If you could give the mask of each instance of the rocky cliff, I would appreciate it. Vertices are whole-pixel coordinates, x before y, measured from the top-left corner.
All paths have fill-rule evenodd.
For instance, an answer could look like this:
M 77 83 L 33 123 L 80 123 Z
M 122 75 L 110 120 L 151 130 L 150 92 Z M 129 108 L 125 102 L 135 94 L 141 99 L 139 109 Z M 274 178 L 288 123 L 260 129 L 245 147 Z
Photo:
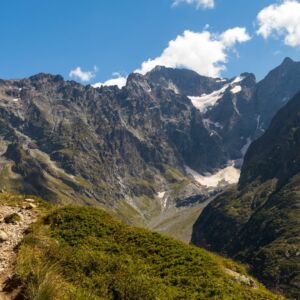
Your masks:
M 75 202 L 84 204 L 105 206 L 121 215 L 126 221 L 137 224 L 145 224 L 170 208 L 185 207 L 206 201 L 209 196 L 238 180 L 242 159 L 250 143 L 266 129 L 266 122 L 261 122 L 263 116 L 271 116 L 298 87 L 298 81 L 293 78 L 300 68 L 298 63 L 287 60 L 257 85 L 254 75 L 246 73 L 231 79 L 209 78 L 188 70 L 157 67 L 146 75 L 130 74 L 125 88 L 109 87 L 95 88 L 64 80 L 61 76 L 39 74 L 23 80 L 0 80 L 0 188 L 7 191 L 39 195 L 51 201 Z M 274 98 L 269 86 L 281 86 L 280 97 Z M 277 75 L 283 71 L 283 78 Z M 265 114 L 265 107 L 270 109 Z

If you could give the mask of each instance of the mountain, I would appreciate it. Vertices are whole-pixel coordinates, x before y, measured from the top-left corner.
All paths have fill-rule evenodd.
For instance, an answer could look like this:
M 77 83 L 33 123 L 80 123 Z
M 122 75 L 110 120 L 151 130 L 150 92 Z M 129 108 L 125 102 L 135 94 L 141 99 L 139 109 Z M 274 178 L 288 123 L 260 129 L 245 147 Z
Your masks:
M 0 80 L 0 190 L 39 195 L 52 202 L 75 203 L 99 206 L 115 212 L 124 220 L 132 224 L 168 229 L 176 233 L 179 224 L 172 222 L 184 212 L 186 226 L 190 228 L 204 204 L 226 187 L 238 181 L 241 163 L 249 144 L 266 129 L 265 120 L 284 104 L 283 98 L 288 99 L 298 88 L 298 81 L 293 78 L 300 69 L 300 64 L 286 59 L 278 69 L 284 71 L 284 77 L 277 76 L 278 71 L 274 70 L 258 84 L 253 74 L 244 73 L 232 79 L 209 78 L 188 70 L 157 67 L 145 75 L 135 73 L 130 75 L 124 88 L 110 87 L 95 88 L 70 81 L 65 81 L 60 75 L 39 74 L 22 80 Z M 281 86 L 280 96 L 274 103 L 270 86 Z M 189 217 L 189 208 L 193 211 L 193 217 Z
M 276 68 L 269 73 L 262 81 L 258 83 L 257 88 L 257 98 L 256 102 L 258 114 L 259 119 L 258 126 L 265 130 L 269 127 L 270 122 L 275 115 L 278 110 L 282 107 L 299 91 L 300 81 L 300 62 L 296 62 L 289 58 L 285 58 L 281 65 Z
M 76 202 L 95 205 L 100 204 L 119 210 L 129 219 L 136 216 L 144 221 L 168 206 L 168 201 L 176 203 L 203 192 L 204 188 L 187 176 L 184 166 L 191 165 L 200 172 L 211 172 L 227 163 L 227 154 L 223 149 L 218 138 L 210 135 L 203 123 L 201 113 L 195 108 L 187 97 L 148 82 L 144 76 L 137 74 L 129 76 L 126 87 L 121 90 L 115 87 L 108 87 L 96 89 L 90 86 L 84 86 L 72 81 L 64 81 L 62 77 L 43 74 L 39 74 L 28 79 L 0 82 L 1 162 L 1 189 L 39 195 L 53 201 Z
M 255 107 L 256 80 L 253 74 L 245 73 L 224 83 L 223 87 L 211 94 L 192 98 L 192 102 L 197 106 L 198 104 L 203 112 L 206 125 L 209 130 L 215 135 L 220 136 L 224 148 L 232 160 L 241 159 L 245 153 L 246 148 L 249 146 L 251 140 L 253 140 L 256 133 L 256 118 L 257 113 Z M 203 103 L 207 98 L 208 100 L 207 104 L 210 104 L 211 99 L 217 102 L 211 106 L 209 105 L 203 107 Z
M 156 66 L 152 71 L 145 75 L 148 81 L 154 84 L 173 91 L 178 94 L 193 96 L 205 94 L 209 94 L 223 87 L 224 83 L 224 80 L 220 78 L 213 78 L 202 76 L 195 72 L 191 70 L 183 69 L 176 69 L 159 66 Z
M 299 299 L 300 291 L 300 200 L 299 196 L 300 190 L 300 92 L 278 112 L 272 121 L 269 128 L 262 137 L 252 143 L 245 157 L 238 186 L 227 191 L 220 195 L 206 207 L 194 226 L 192 240 L 194 244 L 204 246 L 214 251 L 221 252 L 251 265 L 255 275 L 272 287 L 283 291 L 293 299 Z
M 17 215 L 22 220 L 18 223 L 11 222 L 5 226 L 14 229 L 22 223 L 28 222 L 28 213 L 35 214 L 35 223 L 25 232 L 25 236 L 20 246 L 15 261 L 10 261 L 17 266 L 5 282 L 1 280 L 4 284 L 4 290 L 0 290 L 1 297 L 12 299 L 121 299 L 214 299 L 255 300 L 284 299 L 278 295 L 272 293 L 249 275 L 244 266 L 168 237 L 143 229 L 128 226 L 121 222 L 116 220 L 106 212 L 95 207 L 79 206 L 66 206 L 54 207 L 37 198 L 31 199 L 4 193 L 0 195 L 0 212 L 20 211 Z M 9 240 L 17 233 L 15 229 L 9 235 Z M 30 203 L 31 209 L 26 209 Z M 2 240 L 0 246 L 4 245 Z
M 229 154 L 230 159 L 234 160 L 243 157 L 243 147 L 253 138 L 257 121 L 255 106 L 256 80 L 254 74 L 246 73 L 231 79 L 211 78 L 202 76 L 192 71 L 167 68 L 157 67 L 145 76 L 151 81 L 173 91 L 178 94 L 182 94 L 188 97 L 203 117 L 203 121 L 205 126 L 212 136 L 218 137 L 221 141 L 223 149 Z
M 244 73 L 232 79 L 210 78 L 204 77 L 192 71 L 186 70 L 176 70 L 169 68 L 157 67 L 146 76 L 155 83 L 173 90 L 178 93 L 188 96 L 196 108 L 201 111 L 204 119 L 204 123 L 210 132 L 221 137 L 223 145 L 230 154 L 233 159 L 243 156 L 247 149 L 242 146 L 249 146 L 251 141 L 260 136 L 268 127 L 271 120 L 280 108 L 284 106 L 299 90 L 300 82 L 300 62 L 296 62 L 289 58 L 285 58 L 283 62 L 273 70 L 262 80 L 257 83 L 254 74 L 248 73 Z

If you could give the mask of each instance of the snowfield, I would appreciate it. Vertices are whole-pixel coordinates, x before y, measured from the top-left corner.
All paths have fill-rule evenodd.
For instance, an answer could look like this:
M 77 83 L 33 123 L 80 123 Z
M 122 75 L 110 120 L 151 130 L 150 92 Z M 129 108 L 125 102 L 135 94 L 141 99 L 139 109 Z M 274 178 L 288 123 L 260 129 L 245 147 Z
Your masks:
M 234 87 L 230 90 L 232 92 L 230 93 L 236 94 L 242 91 L 242 87 L 238 85 Z
M 241 82 L 246 78 L 242 76 L 237 76 L 229 83 L 224 84 L 224 86 L 220 89 L 209 94 L 203 94 L 200 96 L 188 96 L 192 103 L 200 112 L 205 113 L 206 113 L 209 108 L 217 105 L 219 100 L 222 98 L 226 91 L 230 88 L 230 92 L 234 94 L 240 93 L 242 91 L 242 87 L 237 84 Z
M 229 85 L 224 85 L 221 89 L 214 92 L 210 94 L 204 94 L 200 96 L 189 96 L 187 97 L 191 100 L 193 104 L 200 112 L 205 113 L 209 107 L 215 106 L 219 99 L 220 100 L 221 99 Z
M 216 187 L 223 186 L 229 184 L 234 184 L 238 182 L 240 175 L 240 170 L 234 167 L 232 163 L 230 163 L 232 164 L 223 169 L 218 170 L 215 174 L 210 174 L 202 175 L 197 172 L 186 166 L 186 172 L 190 175 L 199 183 L 204 186 L 209 187 Z

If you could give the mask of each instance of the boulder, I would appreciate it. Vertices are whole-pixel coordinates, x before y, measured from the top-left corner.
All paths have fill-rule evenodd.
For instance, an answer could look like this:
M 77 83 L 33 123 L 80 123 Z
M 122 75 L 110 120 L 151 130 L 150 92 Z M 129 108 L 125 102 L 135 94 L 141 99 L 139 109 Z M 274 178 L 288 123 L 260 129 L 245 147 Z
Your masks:
M 26 209 L 31 210 L 29 209 L 33 209 L 37 207 L 38 206 L 32 203 L 29 203 L 26 207 Z
M 0 242 L 4 242 L 8 240 L 8 236 L 6 232 L 2 230 L 0 230 Z
M 34 203 L 35 201 L 35 200 L 30 198 L 26 198 L 25 201 L 30 203 Z

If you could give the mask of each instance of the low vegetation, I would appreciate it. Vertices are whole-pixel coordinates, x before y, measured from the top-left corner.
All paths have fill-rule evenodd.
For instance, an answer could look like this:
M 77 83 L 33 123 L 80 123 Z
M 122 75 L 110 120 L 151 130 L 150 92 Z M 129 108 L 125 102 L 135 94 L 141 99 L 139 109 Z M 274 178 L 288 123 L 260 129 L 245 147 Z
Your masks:
M 221 258 L 206 251 L 183 243 L 159 234 L 142 229 L 133 228 L 113 219 L 110 215 L 103 211 L 95 208 L 78 206 L 49 209 L 42 219 L 32 227 L 31 231 L 26 237 L 20 249 L 17 264 L 17 273 L 24 286 L 24 295 L 30 299 L 96 299 L 195 299 L 282 299 L 267 290 L 253 279 L 248 276 L 244 267 L 229 260 Z M 248 278 L 242 281 L 238 278 Z
M 17 213 L 13 213 L 9 215 L 4 218 L 4 222 L 8 224 L 15 223 L 21 221 L 21 216 Z

